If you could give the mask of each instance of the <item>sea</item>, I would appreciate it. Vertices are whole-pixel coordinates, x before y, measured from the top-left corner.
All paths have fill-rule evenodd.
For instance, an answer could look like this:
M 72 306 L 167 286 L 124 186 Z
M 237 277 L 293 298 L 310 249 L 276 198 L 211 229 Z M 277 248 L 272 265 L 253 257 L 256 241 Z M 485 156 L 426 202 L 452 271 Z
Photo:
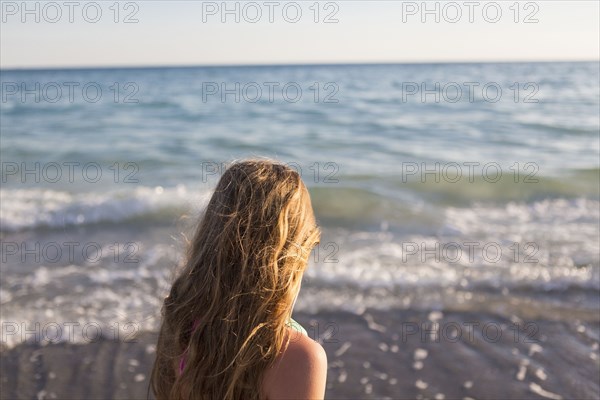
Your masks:
M 266 158 L 285 163 L 299 172 L 308 187 L 323 238 L 312 254 L 294 310 L 312 314 L 340 310 L 360 315 L 367 310 L 417 310 L 483 312 L 526 323 L 528 319 L 569 322 L 597 337 L 600 302 L 600 73 L 599 62 L 544 62 L 536 63 L 485 63 L 170 67 L 35 70 L 1 70 L 1 91 L 0 288 L 2 346 L 10 348 L 24 342 L 92 341 L 96 336 L 125 338 L 139 331 L 157 331 L 160 320 L 160 306 L 184 257 L 185 244 L 223 170 L 235 159 Z

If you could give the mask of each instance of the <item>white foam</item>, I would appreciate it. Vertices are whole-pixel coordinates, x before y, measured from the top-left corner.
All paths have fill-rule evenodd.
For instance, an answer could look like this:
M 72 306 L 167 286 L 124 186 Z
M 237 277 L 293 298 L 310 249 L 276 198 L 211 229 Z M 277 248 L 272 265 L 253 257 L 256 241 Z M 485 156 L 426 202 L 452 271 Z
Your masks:
M 181 184 L 171 188 L 141 186 L 131 190 L 123 190 L 104 192 L 78 193 L 72 193 L 47 189 L 0 189 L 0 223 L 3 231 L 12 232 L 44 226 L 53 228 L 102 222 L 107 221 L 116 222 L 169 209 L 177 209 L 189 207 L 195 203 L 197 208 L 206 201 L 206 193 L 190 193 L 185 186 Z
M 509 293 L 519 288 L 542 293 L 549 289 L 598 288 L 600 284 L 598 262 L 598 224 L 598 201 L 581 200 L 566 201 L 561 199 L 531 204 L 512 204 L 504 207 L 478 206 L 468 209 L 449 209 L 444 224 L 457 227 L 452 236 L 415 235 L 399 237 L 390 232 L 325 231 L 321 242 L 334 241 L 339 245 L 338 263 L 311 262 L 296 307 L 298 311 L 344 310 L 363 315 L 370 329 L 385 331 L 384 323 L 363 312 L 368 308 L 381 309 L 419 307 L 434 309 L 428 316 L 433 322 L 444 318 L 444 304 L 479 304 L 481 300 L 478 290 L 482 288 L 506 289 Z M 0 291 L 0 301 L 3 307 L 2 322 L 35 321 L 41 323 L 72 321 L 82 324 L 95 322 L 108 331 L 117 324 L 125 335 L 126 324 L 134 322 L 137 329 L 157 330 L 160 307 L 170 285 L 172 272 L 168 265 L 176 265 L 181 254 L 175 254 L 168 244 L 157 244 L 144 247 L 140 244 L 139 262 L 127 268 L 108 263 L 90 267 L 78 265 L 41 265 L 29 273 L 17 269 L 11 273 L 3 273 Z M 454 263 L 429 259 L 424 262 L 413 258 L 402 259 L 406 252 L 402 245 L 403 240 L 426 243 L 477 240 L 512 241 L 519 235 L 520 240 L 534 240 L 540 243 L 538 255 L 544 261 L 550 248 L 564 257 L 549 265 L 542 261 L 532 264 L 503 259 L 496 263 L 487 263 L 479 258 L 472 262 L 464 260 Z M 171 190 L 166 188 L 162 195 L 152 195 L 143 190 L 132 198 L 159 196 L 147 203 L 146 210 L 165 204 L 173 204 L 173 199 L 160 199 Z M 12 345 L 26 339 L 16 334 L 2 340 Z M 588 259 L 592 267 L 577 267 L 577 257 Z M 543 349 L 535 344 L 529 349 L 532 356 Z M 19 196 L 33 199 L 34 191 Z M 84 198 L 75 196 L 75 202 L 84 202 Z M 52 193 L 57 198 L 68 195 Z M 105 198 L 116 199 L 114 194 Z
M 426 359 L 428 355 L 428 351 L 426 349 L 422 349 L 418 348 L 420 349 L 416 349 L 414 353 L 414 360 L 421 360 Z
M 545 390 L 539 385 L 533 382 L 531 382 L 529 386 L 530 390 L 534 393 L 537 394 L 542 397 L 554 400 L 561 400 L 564 398 L 563 397 L 559 395 Z

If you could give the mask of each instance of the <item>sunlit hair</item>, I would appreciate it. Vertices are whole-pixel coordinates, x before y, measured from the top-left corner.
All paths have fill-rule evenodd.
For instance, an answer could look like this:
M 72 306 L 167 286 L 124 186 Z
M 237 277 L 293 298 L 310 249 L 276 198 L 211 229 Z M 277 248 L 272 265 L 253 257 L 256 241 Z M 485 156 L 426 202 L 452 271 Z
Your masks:
M 232 164 L 223 174 L 189 244 L 185 265 L 175 280 L 162 308 L 162 320 L 150 385 L 158 400 L 177 399 L 261 399 L 263 374 L 290 342 L 286 324 L 291 316 L 293 302 L 296 295 L 313 246 L 319 242 L 320 232 L 316 226 L 308 192 L 298 173 L 289 167 L 268 160 L 249 160 Z M 182 375 L 178 371 L 180 358 L 186 352 L 186 363 Z M 191 329 L 197 319 L 197 329 Z

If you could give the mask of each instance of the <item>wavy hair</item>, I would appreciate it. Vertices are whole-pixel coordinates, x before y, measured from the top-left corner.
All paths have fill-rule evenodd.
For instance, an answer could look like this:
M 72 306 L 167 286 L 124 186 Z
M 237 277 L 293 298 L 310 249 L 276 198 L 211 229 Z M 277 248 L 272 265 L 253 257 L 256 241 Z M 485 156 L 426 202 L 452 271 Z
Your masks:
M 157 354 L 151 374 L 150 387 L 158 400 L 221 399 L 261 399 L 263 375 L 288 344 L 287 323 L 291 317 L 293 302 L 299 290 L 302 276 L 312 249 L 319 241 L 320 231 L 316 226 L 308 192 L 298 173 L 289 167 L 267 160 L 249 160 L 234 163 L 223 173 L 188 246 L 185 264 L 175 280 L 161 310 L 162 320 L 157 346 Z M 185 353 L 186 363 L 183 373 L 179 374 L 179 361 Z

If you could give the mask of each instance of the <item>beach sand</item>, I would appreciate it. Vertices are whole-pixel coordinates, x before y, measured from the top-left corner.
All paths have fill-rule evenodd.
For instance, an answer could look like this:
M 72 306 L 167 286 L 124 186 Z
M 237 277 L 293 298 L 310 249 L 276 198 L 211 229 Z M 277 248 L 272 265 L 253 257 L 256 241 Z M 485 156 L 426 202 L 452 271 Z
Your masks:
M 458 312 L 396 310 L 390 311 L 366 310 L 362 315 L 343 312 L 322 313 L 315 315 L 298 312 L 293 317 L 306 328 L 310 336 L 322 342 L 329 358 L 326 399 L 557 399 L 598 399 L 600 395 L 600 359 L 598 355 L 599 319 L 576 322 L 533 321 L 515 337 L 517 324 L 523 326 L 523 321 L 508 320 L 498 316 Z M 1 351 L 0 366 L 2 383 L 0 393 L 2 399 L 146 399 L 149 374 L 155 353 L 156 333 L 143 332 L 130 342 L 104 340 L 86 344 L 69 343 L 44 345 L 29 343 Z M 421 328 L 431 328 L 438 336 L 434 338 Z

